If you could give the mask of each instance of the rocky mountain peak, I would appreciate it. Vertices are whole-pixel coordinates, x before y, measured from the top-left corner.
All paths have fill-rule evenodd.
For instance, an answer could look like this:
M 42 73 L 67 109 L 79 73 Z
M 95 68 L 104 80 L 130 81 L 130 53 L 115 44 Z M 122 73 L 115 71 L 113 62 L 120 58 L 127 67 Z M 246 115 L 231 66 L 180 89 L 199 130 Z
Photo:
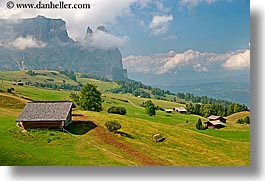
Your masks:
M 92 30 L 88 25 L 85 38 L 86 39 L 93 34 L 93 31 Z
M 105 32 L 108 32 L 106 28 L 104 27 L 106 26 L 101 25 L 97 27 L 97 30 Z

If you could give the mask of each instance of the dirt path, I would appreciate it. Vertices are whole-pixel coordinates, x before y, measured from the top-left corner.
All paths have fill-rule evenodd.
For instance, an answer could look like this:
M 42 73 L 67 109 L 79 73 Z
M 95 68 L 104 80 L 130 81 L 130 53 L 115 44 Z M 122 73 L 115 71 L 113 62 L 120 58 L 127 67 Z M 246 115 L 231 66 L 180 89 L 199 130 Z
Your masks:
M 130 146 L 120 142 L 116 137 L 115 139 L 115 135 L 110 133 L 105 129 L 101 126 L 97 125 L 97 127 L 93 129 L 97 137 L 106 143 L 111 145 L 121 150 L 131 157 L 139 162 L 143 165 L 146 166 L 163 166 L 164 164 L 159 163 L 153 160 L 143 153 L 137 150 L 136 150 Z M 74 115 L 72 120 L 85 121 L 90 119 L 86 116 L 82 115 Z
M 145 154 L 138 151 L 128 145 L 126 145 L 120 142 L 115 138 L 114 139 L 114 135 L 111 134 L 101 127 L 99 125 L 98 127 L 93 130 L 95 130 L 95 134 L 102 140 L 107 143 L 121 150 L 127 154 L 131 157 L 143 164 L 145 166 L 160 166 L 165 165 L 160 163 L 159 163 L 146 156 Z
M 137 108 L 144 108 L 142 107 L 141 107 L 133 103 L 131 100 L 127 99 L 126 99 L 131 105 Z

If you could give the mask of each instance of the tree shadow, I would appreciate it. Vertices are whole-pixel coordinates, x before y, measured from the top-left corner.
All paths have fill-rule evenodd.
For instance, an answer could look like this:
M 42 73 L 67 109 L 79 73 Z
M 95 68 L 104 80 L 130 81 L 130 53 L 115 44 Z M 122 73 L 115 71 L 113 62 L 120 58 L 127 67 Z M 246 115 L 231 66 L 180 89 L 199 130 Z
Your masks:
M 156 142 L 161 142 L 165 141 L 165 138 L 163 138 L 159 140 Z
M 97 127 L 97 125 L 91 121 L 73 121 L 73 122 L 69 124 L 66 128 L 66 130 L 73 134 L 78 135 L 83 135 L 90 131 L 91 130 Z
M 130 134 L 124 132 L 118 131 L 115 133 L 122 135 L 120 136 L 126 137 L 132 139 L 134 139 L 134 137 Z
M 72 114 L 72 116 L 85 116 L 82 114 Z

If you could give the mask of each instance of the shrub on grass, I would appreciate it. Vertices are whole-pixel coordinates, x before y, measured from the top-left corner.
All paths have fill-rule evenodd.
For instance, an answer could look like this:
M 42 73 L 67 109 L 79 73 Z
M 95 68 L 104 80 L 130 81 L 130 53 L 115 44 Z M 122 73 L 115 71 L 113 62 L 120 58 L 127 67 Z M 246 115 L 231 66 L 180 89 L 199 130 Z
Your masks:
M 248 115 L 247 117 L 238 119 L 237 122 L 239 124 L 250 124 L 250 118 Z
M 106 121 L 108 122 L 104 122 L 106 123 L 104 124 L 110 132 L 115 132 L 113 133 L 117 132 L 117 130 L 121 129 L 121 124 L 119 122 L 115 121 Z
M 127 113 L 126 109 L 124 107 L 120 107 L 112 106 L 114 107 L 110 107 L 107 111 L 109 113 L 117 114 L 124 115 Z
M 207 127 L 203 125 L 201 119 L 199 118 L 197 123 L 196 124 L 196 128 L 199 130 L 203 130 L 207 129 Z

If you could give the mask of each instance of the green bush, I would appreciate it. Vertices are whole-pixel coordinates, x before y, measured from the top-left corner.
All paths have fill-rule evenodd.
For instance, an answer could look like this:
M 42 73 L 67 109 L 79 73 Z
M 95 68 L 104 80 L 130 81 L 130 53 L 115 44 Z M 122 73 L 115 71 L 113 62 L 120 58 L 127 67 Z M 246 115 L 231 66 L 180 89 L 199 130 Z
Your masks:
M 250 118 L 248 115 L 247 117 L 238 119 L 237 122 L 239 124 L 250 124 Z
M 112 106 L 114 107 L 110 107 L 107 111 L 109 113 L 117 114 L 124 115 L 127 113 L 126 109 L 123 107 L 118 107 Z
M 199 130 L 203 130 L 207 129 L 207 126 L 204 126 L 202 123 L 201 119 L 199 118 L 197 123 L 196 124 L 196 128 Z
M 104 122 L 106 123 L 104 124 L 110 132 L 114 132 L 114 134 L 117 130 L 121 129 L 121 124 L 119 122 L 115 121 L 106 121 L 108 122 Z
M 146 108 L 145 109 L 146 114 L 148 114 L 150 116 L 156 115 L 156 110 L 157 108 L 155 104 L 150 100 L 146 102 L 143 102 L 141 106 Z

